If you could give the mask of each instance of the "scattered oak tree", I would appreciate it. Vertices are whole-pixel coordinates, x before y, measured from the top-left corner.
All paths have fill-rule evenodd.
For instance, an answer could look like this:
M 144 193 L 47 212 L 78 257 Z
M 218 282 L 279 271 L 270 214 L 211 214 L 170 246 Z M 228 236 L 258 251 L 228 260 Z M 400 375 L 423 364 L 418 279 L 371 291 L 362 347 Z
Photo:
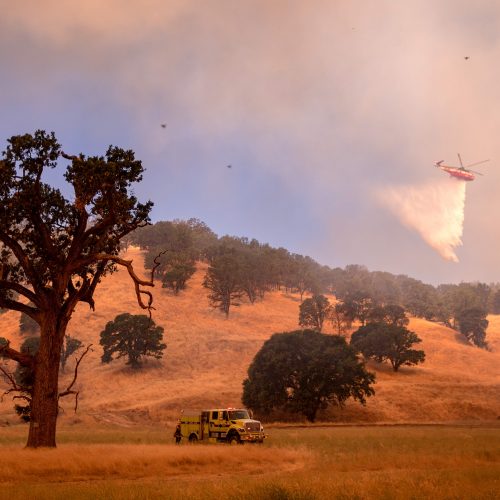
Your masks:
M 346 310 L 344 305 L 342 302 L 338 302 L 333 306 L 332 306 L 330 311 L 329 318 L 332 324 L 338 335 L 340 335 L 346 332 L 351 328 L 352 324 L 352 319 L 350 315 Z
M 142 179 L 143 167 L 132 151 L 110 146 L 104 156 L 71 156 L 64 153 L 54 134 L 39 130 L 32 134 L 11 137 L 0 159 L 0 307 L 15 310 L 28 315 L 40 325 L 40 348 L 35 356 L 15 350 L 8 345 L 0 347 L 1 355 L 35 370 L 27 447 L 56 447 L 56 425 L 60 397 L 71 392 L 59 393 L 58 384 L 61 350 L 67 326 L 78 302 L 86 302 L 94 310 L 94 292 L 101 279 L 118 266 L 124 266 L 133 280 L 139 305 L 145 309 L 151 309 L 152 294 L 142 286 L 153 286 L 153 270 L 150 281 L 141 279 L 133 271 L 132 262 L 119 257 L 120 240 L 132 231 L 147 223 L 152 203 L 139 204 L 132 191 L 132 185 Z M 56 168 L 65 159 L 69 161 L 64 177 L 74 191 L 68 200 L 60 190 L 44 182 L 46 171 Z
M 359 320 L 363 326 L 365 324 L 370 314 L 374 307 L 373 301 L 371 297 L 363 292 L 354 292 L 347 295 L 343 300 L 343 306 L 344 314 L 352 320 L 350 321 Z
M 415 344 L 422 341 L 414 332 L 409 331 L 406 327 L 382 322 L 374 322 L 360 327 L 357 331 L 352 334 L 350 343 L 354 348 L 358 350 L 367 358 L 372 358 L 379 362 L 389 361 L 396 373 L 401 365 L 414 365 L 424 362 L 425 358 L 425 354 L 423 350 L 417 350 L 410 348 Z
M 244 292 L 242 288 L 239 272 L 239 264 L 236 252 L 226 252 L 213 258 L 205 276 L 203 283 L 204 287 L 210 290 L 209 299 L 211 306 L 225 313 L 227 319 L 229 315 L 230 307 L 239 305 L 239 300 L 243 296 Z
M 119 314 L 113 321 L 108 322 L 105 328 L 100 335 L 100 343 L 103 347 L 104 352 L 102 358 L 102 363 L 108 363 L 112 360 L 114 354 L 118 358 L 125 356 L 128 357 L 127 363 L 132 368 L 137 369 L 141 367 L 141 357 L 148 356 L 158 359 L 162 357 L 166 344 L 162 343 L 164 329 L 160 326 L 156 326 L 153 320 L 149 317 L 145 315 L 132 315 L 128 313 Z
M 327 297 L 323 295 L 313 295 L 312 298 L 305 299 L 299 306 L 299 325 L 305 327 L 309 327 L 320 332 L 322 331 L 324 321 L 328 318 L 331 313 L 331 309 L 332 309 Z
M 300 295 L 301 303 L 303 300 L 303 296 L 306 291 L 316 293 L 320 285 L 317 274 L 317 265 L 313 259 L 297 254 L 292 254 L 288 264 L 288 274 L 286 282 L 290 289 L 297 291 Z
M 364 363 L 358 359 L 356 350 L 347 344 L 343 337 L 334 335 L 326 335 L 310 330 L 304 330 L 285 333 L 274 334 L 257 353 L 248 370 L 248 378 L 244 381 L 242 401 L 246 406 L 263 415 L 269 415 L 273 410 L 280 409 L 292 413 L 302 414 L 311 422 L 315 421 L 318 410 L 327 408 L 330 404 L 343 405 L 350 396 L 364 405 L 367 397 L 375 394 L 372 385 L 376 376 L 366 371 Z
M 487 348 L 486 335 L 486 330 L 490 322 L 486 319 L 487 311 L 481 308 L 471 308 L 465 310 L 458 314 L 456 319 L 458 324 L 458 329 L 466 338 L 470 342 L 479 347 L 483 348 Z
M 174 253 L 168 253 L 167 255 L 164 272 L 162 276 L 162 283 L 164 288 L 168 288 L 173 291 L 174 295 L 178 294 L 180 290 L 185 290 L 187 281 L 188 281 L 196 271 L 195 261 L 189 254 L 178 252 Z

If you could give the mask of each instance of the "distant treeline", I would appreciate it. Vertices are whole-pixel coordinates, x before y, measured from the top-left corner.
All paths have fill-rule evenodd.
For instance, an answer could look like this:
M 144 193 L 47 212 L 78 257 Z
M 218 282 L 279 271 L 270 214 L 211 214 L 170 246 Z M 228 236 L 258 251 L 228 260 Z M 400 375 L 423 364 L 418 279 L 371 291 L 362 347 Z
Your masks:
M 404 275 L 397 275 L 381 271 L 369 271 L 364 265 L 349 265 L 344 268 L 333 268 L 317 263 L 314 259 L 244 237 L 225 236 L 219 237 L 204 223 L 198 219 L 163 221 L 136 230 L 126 242 L 146 250 L 146 268 L 151 269 L 155 257 L 162 252 L 158 274 L 166 287 L 170 287 L 176 293 L 183 288 L 195 269 L 195 261 L 206 261 L 209 265 L 204 284 L 210 291 L 210 300 L 227 313 L 219 300 L 224 292 L 232 305 L 245 296 L 252 304 L 255 300 L 263 299 L 267 291 L 280 289 L 299 293 L 302 299 L 304 294 L 332 293 L 339 301 L 359 303 L 360 307 L 392 304 L 401 306 L 411 315 L 443 323 L 454 328 L 458 317 L 466 310 L 476 309 L 486 313 L 500 314 L 500 285 L 479 283 L 442 284 L 436 287 Z

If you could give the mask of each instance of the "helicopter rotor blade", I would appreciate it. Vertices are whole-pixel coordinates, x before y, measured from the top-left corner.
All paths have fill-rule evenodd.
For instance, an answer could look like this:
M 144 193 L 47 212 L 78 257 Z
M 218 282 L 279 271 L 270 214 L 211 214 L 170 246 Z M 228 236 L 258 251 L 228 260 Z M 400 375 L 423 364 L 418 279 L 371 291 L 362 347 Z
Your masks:
M 467 165 L 467 168 L 481 164 L 490 161 L 489 158 L 488 160 L 484 160 L 470 164 L 471 165 Z
M 469 171 L 482 176 L 484 175 L 483 173 L 473 170 L 469 169 L 466 169 Z
M 463 167 L 464 169 L 461 157 L 459 153 L 457 153 L 459 159 L 460 165 L 460 166 L 463 170 Z

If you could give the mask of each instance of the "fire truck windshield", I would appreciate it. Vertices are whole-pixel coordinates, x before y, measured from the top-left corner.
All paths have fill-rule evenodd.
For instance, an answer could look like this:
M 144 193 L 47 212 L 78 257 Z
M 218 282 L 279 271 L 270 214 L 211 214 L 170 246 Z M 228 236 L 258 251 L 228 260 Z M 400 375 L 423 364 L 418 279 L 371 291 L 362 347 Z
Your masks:
M 250 418 L 247 410 L 230 410 L 229 412 L 229 416 L 230 420 L 246 419 Z

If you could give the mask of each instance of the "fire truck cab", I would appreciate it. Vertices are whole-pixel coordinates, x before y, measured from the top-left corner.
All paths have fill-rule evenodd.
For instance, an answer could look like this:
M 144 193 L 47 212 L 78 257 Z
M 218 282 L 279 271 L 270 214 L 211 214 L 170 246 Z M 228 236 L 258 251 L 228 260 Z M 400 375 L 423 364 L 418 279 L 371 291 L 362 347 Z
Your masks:
M 232 444 L 242 444 L 246 442 L 251 442 L 262 443 L 265 438 L 264 430 L 260 421 L 252 420 L 247 409 L 226 408 L 224 409 L 212 409 L 197 411 L 183 411 L 180 418 L 181 433 L 183 438 L 192 443 L 200 441 L 213 442 L 224 442 Z

